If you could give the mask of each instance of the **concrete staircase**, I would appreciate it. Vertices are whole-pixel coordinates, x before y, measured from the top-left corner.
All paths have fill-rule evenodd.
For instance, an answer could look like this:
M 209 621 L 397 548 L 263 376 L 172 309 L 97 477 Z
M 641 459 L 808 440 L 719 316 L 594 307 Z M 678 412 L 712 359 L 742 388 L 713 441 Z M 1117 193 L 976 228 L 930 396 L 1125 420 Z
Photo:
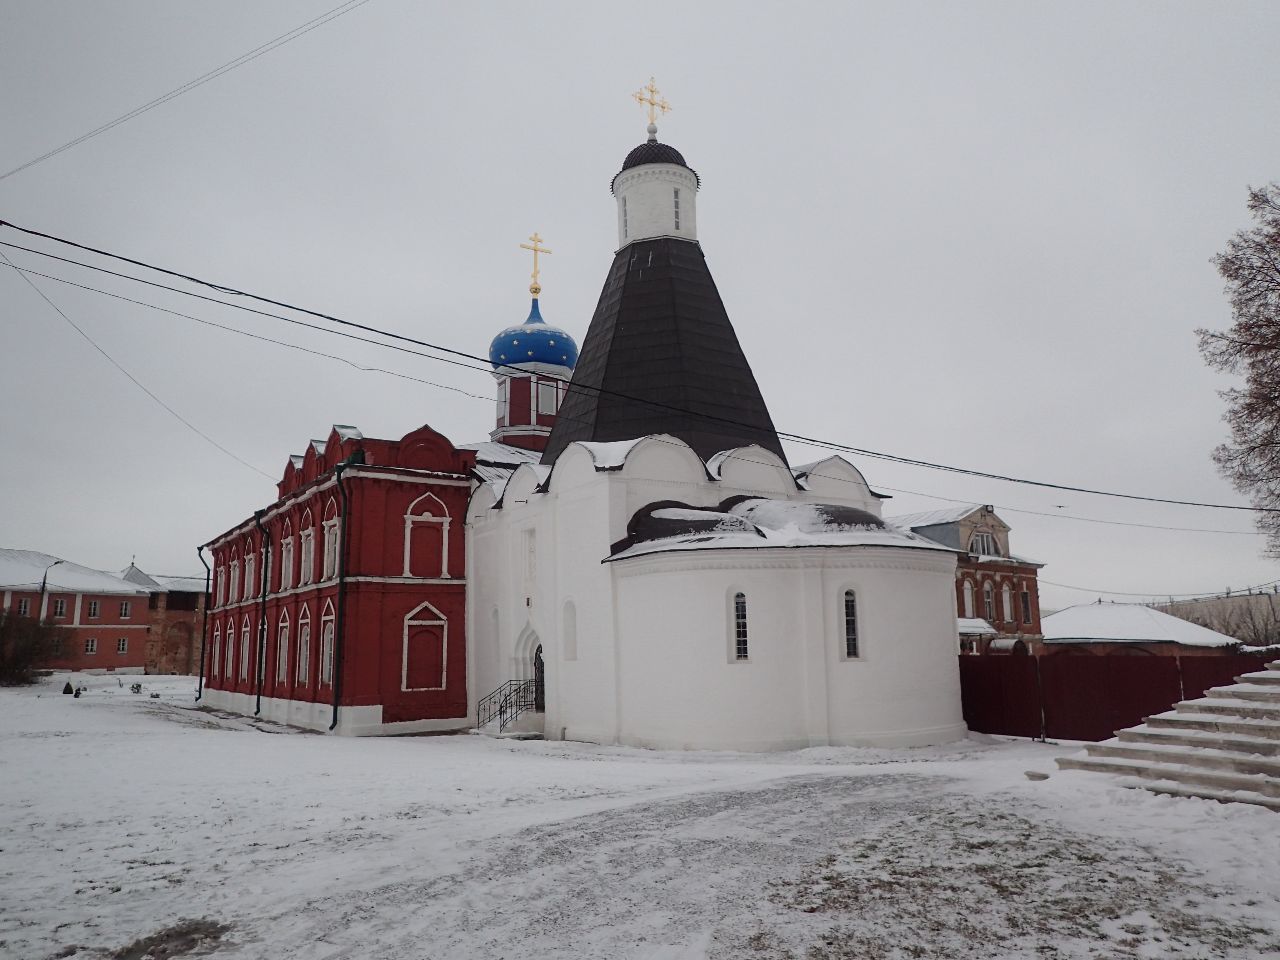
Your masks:
M 1179 702 L 1171 711 L 1147 718 L 1142 725 L 1119 731 L 1115 738 L 1087 746 L 1081 754 L 1057 759 L 1058 767 L 1121 775 L 1121 784 L 1173 796 L 1192 796 L 1227 802 L 1247 802 L 1280 811 L 1280 661 L 1273 661 L 1262 671 L 1242 675 L 1230 686 L 1211 688 L 1203 698 Z

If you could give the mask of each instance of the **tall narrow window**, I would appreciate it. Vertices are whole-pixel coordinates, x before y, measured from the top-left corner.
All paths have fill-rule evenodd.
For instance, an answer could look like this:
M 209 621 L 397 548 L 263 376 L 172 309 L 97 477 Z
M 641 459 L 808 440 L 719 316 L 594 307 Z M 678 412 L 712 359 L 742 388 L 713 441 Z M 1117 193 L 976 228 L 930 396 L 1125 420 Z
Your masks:
M 221 651 L 221 634 L 220 627 L 215 625 L 213 636 L 212 651 L 210 662 L 210 674 L 215 678 L 219 676 L 221 665 L 220 659 Z
M 226 647 L 224 677 L 228 682 L 232 680 L 234 675 L 235 631 L 234 622 L 229 619 L 226 625 L 225 639 Z
M 1023 590 L 1021 594 L 1022 620 L 1023 624 L 1030 625 L 1032 622 L 1032 616 L 1030 595 L 1029 591 Z
M 326 508 L 326 518 L 323 523 L 323 572 L 322 579 L 329 579 L 337 575 L 338 565 L 340 522 L 336 503 L 331 499 Z
M 120 601 L 119 614 L 120 619 L 130 619 L 131 615 L 131 601 Z
M 88 618 L 95 619 L 99 617 L 99 601 L 95 600 L 90 600 L 88 606 Z
M 312 583 L 314 579 L 314 536 L 313 521 L 309 511 L 304 515 L 303 528 L 300 532 L 300 566 L 299 585 L 302 586 Z
M 238 560 L 233 560 L 230 565 L 230 582 L 228 600 L 229 603 L 234 603 L 241 599 L 240 588 L 240 569 Z
M 844 632 L 844 649 L 846 658 L 853 659 L 859 657 L 856 596 L 853 590 L 845 590 L 843 598 Z
M 117 641 L 117 654 L 123 654 L 127 653 L 128 647 L 128 638 L 119 638 Z
M 64 598 L 59 598 L 54 601 L 54 610 L 53 615 L 57 618 L 63 618 L 66 614 L 66 602 Z
M 30 601 L 26 598 L 19 598 L 17 605 L 17 610 L 18 616 L 25 617 L 29 616 L 30 606 Z
M 995 611 L 994 592 L 991 583 L 986 583 L 983 588 L 985 619 L 989 622 L 995 622 Z
M 276 680 L 277 684 L 287 684 L 288 674 L 289 646 L 289 622 L 287 610 L 283 610 L 278 625 L 277 648 Z
M 247 616 L 243 622 L 241 634 L 240 669 L 239 675 L 241 680 L 247 680 L 249 676 L 250 649 L 251 645 L 250 624 Z
M 304 606 L 299 616 L 297 647 L 298 645 L 296 682 L 302 686 L 307 686 L 309 682 L 311 631 L 309 608 Z
M 291 524 L 286 521 L 282 536 L 280 554 L 281 552 L 280 571 L 280 590 L 284 591 L 292 588 L 294 573 L 294 544 L 292 533 Z
M 623 196 L 622 203 L 622 213 L 623 225 L 624 239 L 628 237 L 628 221 L 627 198 Z
M 678 188 L 674 188 L 674 230 L 680 230 L 680 192 Z
M 257 596 L 257 587 L 255 575 L 255 556 L 247 551 L 244 560 L 244 570 L 245 584 L 244 597 L 249 598 Z
M 333 679 L 334 637 L 334 621 L 327 617 L 322 624 L 322 630 L 320 660 L 320 683 L 331 685 Z
M 747 660 L 749 655 L 748 638 L 747 605 L 745 594 L 740 592 L 734 595 L 734 628 L 735 660 Z
M 97 638 L 89 638 L 84 641 L 84 653 L 90 655 L 97 654 Z
M 1002 589 L 1002 604 L 1003 608 L 1002 613 L 1004 620 L 1009 623 L 1017 623 L 1017 616 L 1013 604 L 1013 590 L 1007 582 Z
M 553 414 L 557 412 L 558 393 L 556 381 L 539 381 L 537 389 L 537 405 L 539 414 Z
M 973 583 L 966 579 L 963 584 L 963 616 L 970 619 L 974 617 L 974 610 L 975 600 Z

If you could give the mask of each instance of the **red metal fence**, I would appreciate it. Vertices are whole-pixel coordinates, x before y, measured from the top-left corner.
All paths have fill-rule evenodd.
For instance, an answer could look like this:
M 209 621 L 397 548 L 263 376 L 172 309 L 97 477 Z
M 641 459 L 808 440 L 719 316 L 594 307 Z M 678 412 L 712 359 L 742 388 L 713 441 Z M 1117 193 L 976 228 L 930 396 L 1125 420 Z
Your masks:
M 1239 674 L 1264 669 L 1269 657 L 1237 655 L 1181 657 L 1058 654 L 1051 656 L 961 656 L 959 660 L 964 717 L 970 729 L 982 733 L 1095 741 L 1110 738 L 1117 730 L 1141 723 L 1145 717 L 1171 709 L 1178 700 L 1199 698 L 1210 687 L 1228 684 Z

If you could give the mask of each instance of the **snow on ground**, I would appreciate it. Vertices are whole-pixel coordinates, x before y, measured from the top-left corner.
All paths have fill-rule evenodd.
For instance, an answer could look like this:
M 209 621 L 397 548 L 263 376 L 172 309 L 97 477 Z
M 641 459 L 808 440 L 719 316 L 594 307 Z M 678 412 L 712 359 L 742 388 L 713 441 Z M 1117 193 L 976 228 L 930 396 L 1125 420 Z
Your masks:
M 157 944 L 171 956 L 208 951 L 225 958 L 591 958 L 812 960 L 902 958 L 1280 958 L 1280 818 L 1262 808 L 1159 797 L 1119 788 L 1100 775 L 1056 773 L 1052 760 L 1070 747 L 983 738 L 923 751 L 820 748 L 770 755 L 658 752 L 580 744 L 504 741 L 474 736 L 342 740 L 194 710 L 191 678 L 77 677 L 90 688 L 80 700 L 59 694 L 64 676 L 36 688 L 0 690 L 0 957 L 136 958 Z M 1028 782 L 1024 770 L 1052 773 L 1048 781 Z

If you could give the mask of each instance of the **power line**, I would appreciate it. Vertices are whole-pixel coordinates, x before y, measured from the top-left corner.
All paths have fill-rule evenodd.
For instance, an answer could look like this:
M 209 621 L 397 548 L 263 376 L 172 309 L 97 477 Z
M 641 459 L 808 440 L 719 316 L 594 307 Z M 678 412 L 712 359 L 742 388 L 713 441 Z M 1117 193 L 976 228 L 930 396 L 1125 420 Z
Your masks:
M 220 444 L 185 418 L 147 387 L 109 354 L 97 343 L 41 290 L 35 283 L 13 264 L 6 254 L 0 251 L 0 255 L 46 303 L 100 354 L 156 403 L 189 429 L 220 451 L 246 467 L 274 482 L 276 478 L 266 473 Z
M 369 0 L 348 0 L 342 4 L 262 44 L 224 64 L 75 138 L 0 175 L 2 180 L 89 140 L 239 67 L 369 2 Z
M 1093 589 L 1058 583 L 1037 577 L 1039 583 L 1084 593 L 1142 598 L 1153 600 L 1165 599 L 1176 600 L 1189 600 L 1223 598 L 1230 596 L 1246 596 L 1265 587 L 1273 586 L 1280 583 L 1280 579 L 1243 588 L 1239 591 L 1226 592 L 1174 593 L 1143 593 L 1114 591 Z
M 471 393 L 460 388 L 431 381 L 383 368 L 364 366 L 344 357 L 316 350 L 297 344 L 260 335 L 154 304 L 138 300 L 56 276 L 17 266 L 5 257 L 8 266 L 22 274 L 49 279 L 66 285 L 182 318 L 238 335 L 340 362 L 362 372 L 380 373 L 449 391 L 491 403 L 493 398 Z M 387 344 L 312 325 L 302 324 L 312 329 L 346 337 L 370 344 L 396 349 L 395 345 Z M 404 350 L 418 356 L 430 356 L 416 351 Z
M 291 349 L 329 360 L 334 360 L 363 372 L 373 372 L 411 381 L 460 394 L 466 397 L 489 403 L 493 402 L 493 397 L 486 397 L 446 384 L 442 384 L 393 370 L 388 370 L 383 367 L 365 366 L 332 353 L 328 353 L 283 340 L 267 337 L 213 321 L 165 307 L 128 297 L 85 284 L 75 282 L 66 278 L 14 265 L 11 260 L 8 265 L 21 273 L 50 280 L 92 293 L 98 293 L 102 296 L 129 303 L 175 316 L 230 333 Z M 1108 526 L 1126 526 L 1149 530 L 1166 530 L 1180 532 L 1197 532 L 1197 534 L 1218 534 L 1236 536 L 1263 536 L 1259 530 L 1214 530 L 1203 527 L 1188 527 L 1157 524 L 1140 524 L 1136 522 L 1113 520 L 1103 520 L 1097 517 L 1083 517 L 1061 513 L 1053 513 L 1024 508 L 997 505 L 1001 512 L 1032 516 L 1047 517 L 1053 520 L 1071 520 L 1085 524 L 1104 524 Z M 243 306 L 218 300 L 213 297 L 203 297 L 199 294 L 188 294 L 219 305 L 251 311 L 263 316 L 267 316 L 297 324 L 318 332 L 355 340 L 361 343 L 365 343 L 421 357 L 436 358 L 431 355 L 392 343 L 386 343 L 376 340 L 351 334 L 298 320 Z M 894 493 L 903 493 L 935 500 L 942 500 L 947 503 L 970 503 L 969 499 L 962 499 L 900 488 L 878 484 L 877 489 L 890 490 Z M 733 460 L 764 466 L 772 466 L 762 461 L 757 461 L 738 453 L 732 454 Z M 133 278 L 143 283 L 168 291 L 188 293 L 164 284 L 158 284 L 139 278 Z M 1 242 L 0 246 L 12 246 L 24 251 L 28 248 Z M 846 477 L 831 477 L 831 479 L 854 483 Z M 121 276 L 128 279 L 128 274 L 116 274 L 112 271 L 107 271 L 112 275 Z M 469 370 L 478 369 L 470 365 L 459 365 Z M 64 262 L 81 265 L 77 261 L 69 260 Z M 1092 590 L 1088 593 L 1097 593 Z
M 1202 502 L 1124 493 L 1008 476 L 901 456 L 783 431 L 776 431 L 780 438 L 821 448 L 952 473 L 1055 490 L 1162 504 L 1242 511 L 1253 513 L 1274 513 L 1280 510 L 1240 505 Z M 397 340 L 411 343 L 467 360 L 489 363 L 487 358 L 370 326 L 185 274 L 145 262 L 0 220 L 0 224 L 23 233 L 120 261 L 209 288 L 230 296 L 240 296 Z M 711 421 L 741 426 L 737 421 L 599 388 L 590 388 L 578 383 L 573 389 L 585 389 Z M 515 364 L 495 364 L 500 367 L 519 370 Z M 63 260 L 92 269 L 99 269 L 77 261 Z M 129 279 L 138 279 L 122 274 L 114 274 Z M 30 250 L 37 254 L 51 256 L 40 251 Z

